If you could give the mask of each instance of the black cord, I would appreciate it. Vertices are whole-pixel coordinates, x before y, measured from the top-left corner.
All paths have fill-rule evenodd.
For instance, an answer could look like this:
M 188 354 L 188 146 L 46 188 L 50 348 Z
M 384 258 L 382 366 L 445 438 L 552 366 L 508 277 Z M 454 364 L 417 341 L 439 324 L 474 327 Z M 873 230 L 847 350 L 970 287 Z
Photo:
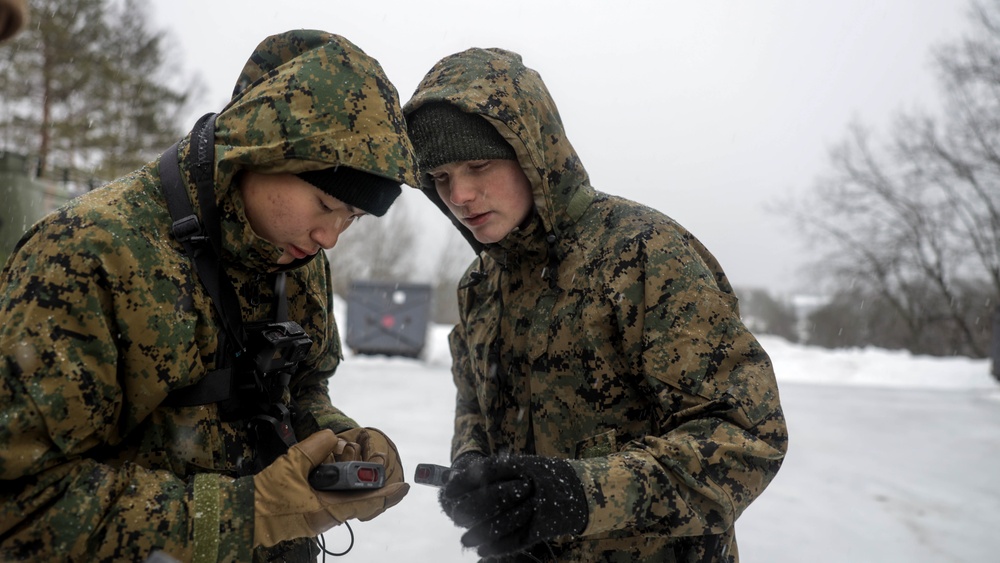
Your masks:
M 353 547 L 355 539 L 353 531 L 348 522 L 344 522 L 344 524 L 347 528 L 350 535 L 350 543 L 346 549 L 342 552 L 336 553 L 337 552 L 332 552 L 326 549 L 325 538 L 323 534 L 318 535 L 316 539 L 317 543 L 323 554 L 323 562 L 326 563 L 326 555 L 330 555 L 336 557 L 346 555 Z
M 538 563 L 544 563 L 544 561 L 529 551 L 525 549 L 522 553 L 532 560 Z M 556 561 L 556 557 L 555 553 L 552 549 L 551 545 L 547 541 L 542 543 L 548 551 L 552 561 Z

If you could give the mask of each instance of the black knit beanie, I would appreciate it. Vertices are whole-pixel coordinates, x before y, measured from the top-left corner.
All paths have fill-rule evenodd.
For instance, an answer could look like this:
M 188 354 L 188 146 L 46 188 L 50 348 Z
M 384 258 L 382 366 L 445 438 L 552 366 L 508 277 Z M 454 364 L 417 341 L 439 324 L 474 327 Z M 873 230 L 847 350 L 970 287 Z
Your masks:
M 407 117 L 408 133 L 416 153 L 420 170 L 424 173 L 444 164 L 460 161 L 497 159 L 512 160 L 517 159 L 515 150 L 492 125 L 480 116 L 464 112 L 449 103 L 436 102 L 424 105 L 418 108 Z
M 344 166 L 330 168 L 300 173 L 297 176 L 343 202 L 378 217 L 383 216 L 401 192 L 400 183 L 392 180 Z

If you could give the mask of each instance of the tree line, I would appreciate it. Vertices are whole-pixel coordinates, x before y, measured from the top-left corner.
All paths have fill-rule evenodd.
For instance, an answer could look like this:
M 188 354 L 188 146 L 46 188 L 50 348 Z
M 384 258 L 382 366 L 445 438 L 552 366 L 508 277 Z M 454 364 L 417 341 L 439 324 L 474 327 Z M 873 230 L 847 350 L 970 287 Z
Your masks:
M 175 141 L 185 131 L 179 117 L 199 85 L 181 75 L 170 53 L 165 32 L 152 30 L 148 24 L 147 4 L 139 0 L 32 0 L 30 23 L 14 40 L 0 45 L 0 149 L 28 155 L 35 161 L 34 173 L 37 178 L 70 179 L 92 183 L 115 178 L 142 166 Z
M 971 30 L 967 35 L 933 50 L 932 61 L 944 103 L 939 112 L 913 111 L 897 116 L 885 139 L 878 139 L 864 124 L 850 124 L 845 138 L 831 150 L 828 170 L 816 182 L 809 195 L 794 207 L 793 219 L 817 250 L 810 272 L 818 291 L 829 296 L 827 303 L 809 315 L 807 342 L 828 347 L 869 345 L 933 355 L 960 355 L 981 358 L 991 354 L 993 320 L 1000 302 L 1000 1 L 971 2 L 967 12 Z

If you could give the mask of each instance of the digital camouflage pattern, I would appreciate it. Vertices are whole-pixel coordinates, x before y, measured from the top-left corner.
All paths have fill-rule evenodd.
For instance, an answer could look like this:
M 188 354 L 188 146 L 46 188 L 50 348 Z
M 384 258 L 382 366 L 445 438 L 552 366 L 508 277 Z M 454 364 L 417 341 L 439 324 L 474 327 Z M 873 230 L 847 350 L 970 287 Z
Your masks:
M 160 186 L 156 161 L 132 174 L 78 198 L 34 225 L 19 243 L 0 280 L 0 560 L 142 561 L 156 548 L 184 561 L 249 561 L 253 542 L 253 483 L 250 477 L 236 477 L 237 463 L 250 454 L 242 424 L 220 420 L 216 405 L 171 408 L 162 404 L 170 391 L 195 383 L 215 367 L 221 327 L 209 298 L 181 246 L 168 233 L 171 221 Z M 222 221 L 224 265 L 236 288 L 244 321 L 271 320 L 273 297 L 270 280 L 282 250 L 251 232 L 238 191 L 237 174 L 243 170 L 292 173 L 344 164 L 414 186 L 416 167 L 396 93 L 378 63 L 344 38 L 323 32 L 302 30 L 271 37 L 261 43 L 240 75 L 235 95 L 216 120 L 215 186 Z M 358 425 L 330 403 L 326 381 L 341 360 L 340 342 L 332 311 L 329 264 L 323 253 L 287 266 L 290 319 L 299 322 L 315 343 L 290 384 L 294 400 L 316 423 L 296 430 L 301 438 L 320 426 L 339 432 Z M 188 137 L 179 146 L 182 175 L 194 202 Z M 257 553 L 256 560 L 270 559 L 274 554 Z
M 770 358 L 740 320 L 737 299 L 720 265 L 693 235 L 659 211 L 592 189 L 585 170 L 565 134 L 558 112 L 538 73 L 525 67 L 517 54 L 497 49 L 473 49 L 444 58 L 430 70 L 403 111 L 408 115 L 427 102 L 444 101 L 489 120 L 512 145 L 532 185 L 537 214 L 531 224 L 486 247 L 470 268 L 483 277 L 477 284 L 468 272 L 458 293 L 462 318 L 450 336 L 457 396 L 453 459 L 467 452 L 533 454 L 570 459 L 588 494 L 589 524 L 581 536 L 550 542 L 550 549 L 531 549 L 535 556 L 555 553 L 560 561 L 637 562 L 738 561 L 734 522 L 778 472 L 787 446 L 786 428 Z M 423 177 L 424 193 L 443 206 L 427 176 Z

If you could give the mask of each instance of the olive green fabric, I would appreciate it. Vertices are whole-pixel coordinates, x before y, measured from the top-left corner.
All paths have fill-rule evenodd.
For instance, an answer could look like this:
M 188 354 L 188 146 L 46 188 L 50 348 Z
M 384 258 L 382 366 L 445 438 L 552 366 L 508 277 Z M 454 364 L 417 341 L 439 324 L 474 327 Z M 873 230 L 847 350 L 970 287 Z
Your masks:
M 588 491 L 589 524 L 580 537 L 567 537 L 530 551 L 563 561 L 624 562 L 738 561 L 734 524 L 746 507 L 761 494 L 780 468 L 787 446 L 787 433 L 771 362 L 762 347 L 741 321 L 736 297 L 719 263 L 693 235 L 661 212 L 591 188 L 587 173 L 567 137 L 555 105 L 538 74 L 523 65 L 520 55 L 499 49 L 471 49 L 442 59 L 425 77 L 404 109 L 408 117 L 426 103 L 448 102 L 491 123 L 516 150 L 521 167 L 531 182 L 536 212 L 532 220 L 496 244 L 486 245 L 469 270 L 481 273 L 479 282 L 467 272 L 458 292 L 460 321 L 449 336 L 457 395 L 453 459 L 468 452 L 531 454 L 569 459 Z M 440 199 L 425 175 L 424 192 L 441 207 Z
M 156 161 L 136 172 L 78 198 L 33 226 L 20 242 L 0 277 L 0 512 L 0 560 L 143 561 L 155 548 L 183 561 L 198 559 L 250 561 L 253 542 L 253 481 L 236 475 L 238 461 L 251 455 L 243 423 L 220 421 L 217 406 L 169 407 L 162 404 L 170 391 L 195 383 L 216 367 L 221 329 L 211 302 L 181 246 L 168 234 L 171 221 L 161 190 Z M 215 193 L 221 216 L 224 265 L 236 289 L 244 322 L 271 319 L 273 298 L 270 279 L 282 249 L 254 235 L 247 222 L 236 182 L 241 170 L 295 173 L 343 164 L 402 183 L 415 184 L 415 160 L 405 132 L 397 95 L 377 62 L 342 37 L 318 31 L 301 30 L 270 37 L 260 44 L 240 76 L 232 102 L 219 113 L 216 124 Z M 342 356 L 332 308 L 329 263 L 321 253 L 287 266 L 288 318 L 299 322 L 315 343 L 290 383 L 292 397 L 312 424 L 310 429 L 296 428 L 301 438 L 323 425 L 339 433 L 358 424 L 331 404 L 326 383 Z M 188 139 L 180 144 L 181 175 L 194 202 Z

